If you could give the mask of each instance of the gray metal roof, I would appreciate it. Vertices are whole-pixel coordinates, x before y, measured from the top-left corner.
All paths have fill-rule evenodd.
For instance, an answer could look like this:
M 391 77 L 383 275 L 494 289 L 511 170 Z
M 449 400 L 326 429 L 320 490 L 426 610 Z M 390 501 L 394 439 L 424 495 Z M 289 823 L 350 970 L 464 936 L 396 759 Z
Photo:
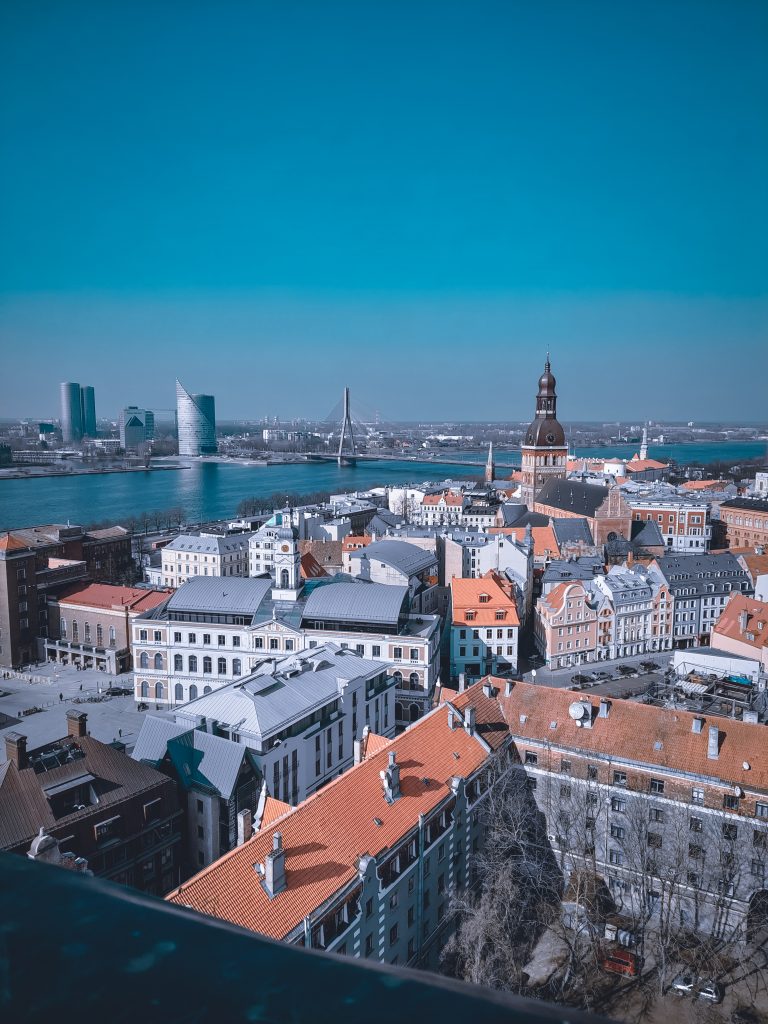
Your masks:
M 543 584 L 556 583 L 573 580 L 589 580 L 604 572 L 603 561 L 600 556 L 582 556 L 576 559 L 562 560 L 552 560 L 545 570 L 542 579 Z
M 162 761 L 166 753 L 168 741 L 189 729 L 189 725 L 180 725 L 170 719 L 151 716 L 146 716 L 144 720 L 131 756 L 135 760 L 151 763 L 155 767 Z
M 238 552 L 247 552 L 249 536 L 248 534 L 236 534 L 238 535 L 221 536 L 179 535 L 163 549 L 170 550 L 217 555 Z
M 338 582 L 318 587 L 308 596 L 301 620 L 318 620 L 360 622 L 396 627 L 408 593 L 408 587 L 376 583 L 354 582 Z
M 567 542 L 575 542 L 582 541 L 586 544 L 591 546 L 594 542 L 588 522 L 582 518 L 552 518 L 552 526 L 559 546 Z
M 236 577 L 201 577 L 197 576 L 184 583 L 171 597 L 165 606 L 168 611 L 227 613 L 249 615 L 254 615 L 262 601 L 272 588 L 272 579 Z
M 543 505 L 547 505 L 589 518 L 593 517 L 596 511 L 608 496 L 609 488 L 604 486 L 581 482 L 570 479 L 549 478 L 542 486 L 536 497 L 536 502 Z
M 389 539 L 375 542 L 351 555 L 353 559 L 360 559 L 365 556 L 372 562 L 378 561 L 390 566 L 408 576 L 414 575 L 436 565 L 436 554 L 404 541 Z
M 198 715 L 227 726 L 245 738 L 267 738 L 339 697 L 339 683 L 387 671 L 386 663 L 366 659 L 332 642 L 273 662 L 267 661 L 251 676 L 196 699 L 176 709 L 177 720 L 194 722 Z

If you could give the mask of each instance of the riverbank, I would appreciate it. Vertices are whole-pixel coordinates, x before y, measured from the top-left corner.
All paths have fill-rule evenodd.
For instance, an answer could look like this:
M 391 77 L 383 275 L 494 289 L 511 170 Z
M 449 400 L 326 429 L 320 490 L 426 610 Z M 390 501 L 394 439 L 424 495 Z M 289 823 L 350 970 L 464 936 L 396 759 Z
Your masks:
M 56 466 L 28 468 L 23 466 L 16 466 L 0 469 L 0 480 L 21 480 L 45 478 L 50 479 L 67 479 L 80 476 L 97 476 L 113 474 L 140 473 L 189 469 L 190 465 L 161 465 L 93 468 L 85 467 L 69 467 L 60 469 Z

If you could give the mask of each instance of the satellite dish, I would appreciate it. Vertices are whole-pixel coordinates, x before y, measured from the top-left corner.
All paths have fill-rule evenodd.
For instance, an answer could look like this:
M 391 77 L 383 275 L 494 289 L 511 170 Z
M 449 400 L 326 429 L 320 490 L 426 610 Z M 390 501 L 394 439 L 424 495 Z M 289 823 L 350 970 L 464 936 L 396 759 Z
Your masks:
M 569 715 L 573 720 L 577 721 L 583 718 L 585 713 L 586 709 L 583 703 L 577 701 L 572 703 L 569 707 L 568 711 Z

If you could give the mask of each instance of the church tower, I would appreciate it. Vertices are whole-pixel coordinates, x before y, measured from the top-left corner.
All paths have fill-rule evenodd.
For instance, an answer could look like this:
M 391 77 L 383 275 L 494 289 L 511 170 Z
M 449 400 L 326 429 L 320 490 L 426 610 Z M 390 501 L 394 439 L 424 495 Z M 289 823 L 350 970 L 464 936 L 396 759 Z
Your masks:
M 550 361 L 548 353 L 544 371 L 540 378 L 536 404 L 536 414 L 525 435 L 521 449 L 522 455 L 522 469 L 521 500 L 532 509 L 537 493 L 549 478 L 566 478 L 568 452 L 563 429 L 556 417 L 557 398 L 555 389 L 556 381 L 551 371 Z
M 491 441 L 489 444 L 488 454 L 484 477 L 484 482 L 487 484 L 492 484 L 496 477 L 495 465 L 493 457 L 493 445 Z

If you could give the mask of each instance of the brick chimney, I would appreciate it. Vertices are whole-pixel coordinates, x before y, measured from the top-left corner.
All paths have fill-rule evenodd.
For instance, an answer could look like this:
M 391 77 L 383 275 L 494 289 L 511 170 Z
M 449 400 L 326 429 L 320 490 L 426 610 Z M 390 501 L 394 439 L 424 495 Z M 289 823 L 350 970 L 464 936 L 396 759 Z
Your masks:
M 7 732 L 5 735 L 5 747 L 6 759 L 13 762 L 19 770 L 26 768 L 28 763 L 27 754 L 27 736 L 16 732 Z
M 81 738 L 87 736 L 87 730 L 86 726 L 87 720 L 87 713 L 74 710 L 70 710 L 66 712 L 67 724 L 67 735 L 72 738 Z
M 240 811 L 237 816 L 237 845 L 239 846 L 249 840 L 253 835 L 253 815 L 251 810 L 246 808 Z

